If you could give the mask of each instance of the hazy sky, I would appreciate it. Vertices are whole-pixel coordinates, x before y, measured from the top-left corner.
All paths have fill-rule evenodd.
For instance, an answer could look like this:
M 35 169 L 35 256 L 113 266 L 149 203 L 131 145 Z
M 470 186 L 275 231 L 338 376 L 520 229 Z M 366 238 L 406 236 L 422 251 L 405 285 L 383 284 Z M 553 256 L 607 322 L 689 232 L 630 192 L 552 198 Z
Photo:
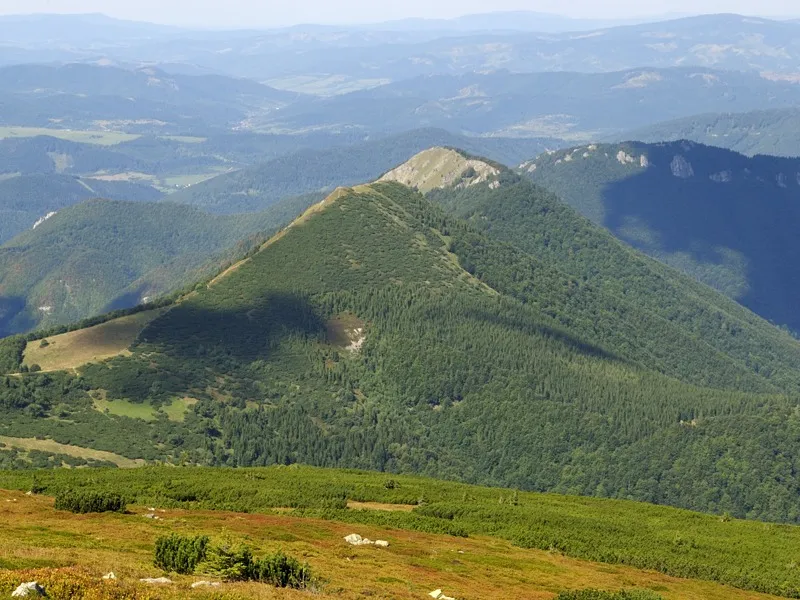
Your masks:
M 600 17 L 604 18 L 635 17 L 668 13 L 699 13 L 730 12 L 767 16 L 774 15 L 781 16 L 800 15 L 799 0 L 627 0 L 488 0 L 341 0 L 0 0 L 0 14 L 22 14 L 36 12 L 101 12 L 116 17 L 171 24 L 218 27 L 249 27 L 280 26 L 298 23 L 372 22 L 409 17 L 450 17 L 470 13 L 504 10 L 528 10 L 557 13 L 577 17 Z

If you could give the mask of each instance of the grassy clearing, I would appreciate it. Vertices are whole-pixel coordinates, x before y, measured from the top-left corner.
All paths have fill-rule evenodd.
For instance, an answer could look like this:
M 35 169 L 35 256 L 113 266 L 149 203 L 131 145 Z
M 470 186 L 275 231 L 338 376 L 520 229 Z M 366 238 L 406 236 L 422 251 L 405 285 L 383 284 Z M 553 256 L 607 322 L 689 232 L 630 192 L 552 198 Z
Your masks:
M 191 186 L 213 178 L 228 171 L 226 169 L 222 169 L 204 173 L 169 176 L 161 180 L 161 188 L 167 192 L 174 192 L 181 188 Z
M 9 127 L 0 127 L 0 138 L 19 138 L 41 136 L 50 136 L 66 140 L 108 146 L 138 139 L 141 135 L 113 131 L 87 130 L 78 130 L 11 126 Z
M 139 587 L 138 578 L 164 575 L 153 566 L 153 550 L 156 537 L 172 532 L 218 536 L 224 533 L 251 545 L 259 555 L 282 550 L 307 562 L 326 581 L 315 597 L 349 599 L 372 597 L 408 600 L 426 598 L 428 593 L 439 588 L 455 598 L 493 600 L 516 598 L 540 600 L 553 599 L 560 590 L 593 587 L 612 590 L 634 587 L 655 590 L 667 600 L 722 600 L 767 599 L 771 596 L 736 590 L 708 582 L 684 580 L 622 566 L 615 567 L 567 558 L 557 553 L 517 548 L 504 541 L 486 537 L 464 539 L 367 525 L 354 525 L 282 514 L 264 515 L 157 508 L 158 521 L 141 517 L 147 508 L 131 506 L 131 514 L 74 515 L 54 510 L 51 498 L 0 491 L 0 564 L 19 569 L 33 569 L 45 566 L 74 567 L 89 580 L 98 581 L 103 573 L 115 571 L 118 585 Z M 275 589 L 257 583 L 225 584 L 221 590 L 226 598 L 287 599 L 308 597 L 308 592 Z M 148 589 L 159 598 L 208 598 L 208 592 L 190 589 L 191 583 L 204 577 L 170 575 L 174 585 Z M 342 538 L 354 531 L 371 539 L 387 539 L 389 548 L 351 547 Z M 0 572 L 0 580 L 31 581 L 52 573 L 40 570 L 40 574 Z
M 187 413 L 198 401 L 197 399 L 188 397 L 176 398 L 171 404 L 163 406 L 161 410 L 164 412 L 171 421 L 179 422 L 183 422 Z
M 110 462 L 122 468 L 131 468 L 144 465 L 144 461 L 129 459 L 113 453 L 63 444 L 50 440 L 43 440 L 31 438 L 17 438 L 0 436 L 0 443 L 4 444 L 9 447 L 27 451 L 34 450 L 56 454 L 62 454 L 84 459 L 91 459 Z
M 197 144 L 206 142 L 208 138 L 204 137 L 189 136 L 171 135 L 165 136 L 158 136 L 160 139 L 179 142 L 189 144 Z
M 171 403 L 163 406 L 159 409 L 153 407 L 151 403 L 147 402 L 136 403 L 121 399 L 109 399 L 96 395 L 93 401 L 96 410 L 114 415 L 144 420 L 149 422 L 157 419 L 160 411 L 166 414 L 167 418 L 175 422 L 183 422 L 187 413 L 193 405 L 197 403 L 197 399 L 187 397 L 174 399 Z
M 391 82 L 391 79 L 369 78 L 356 79 L 341 75 L 326 75 L 324 76 L 297 76 L 274 79 L 267 81 L 267 85 L 280 89 L 302 93 L 323 96 L 333 96 L 377 87 Z
M 164 308 L 138 313 L 112 320 L 96 326 L 47 338 L 47 343 L 43 346 L 41 341 L 37 340 L 27 344 L 24 354 L 23 365 L 39 365 L 43 371 L 72 370 L 88 363 L 103 360 L 128 353 L 128 349 L 142 330 L 154 319 L 164 313 Z
M 156 411 L 149 402 L 135 403 L 125 400 L 117 399 L 109 400 L 105 398 L 95 397 L 93 401 L 95 409 L 101 412 L 107 412 L 113 415 L 139 419 L 146 421 L 152 421 L 157 418 Z

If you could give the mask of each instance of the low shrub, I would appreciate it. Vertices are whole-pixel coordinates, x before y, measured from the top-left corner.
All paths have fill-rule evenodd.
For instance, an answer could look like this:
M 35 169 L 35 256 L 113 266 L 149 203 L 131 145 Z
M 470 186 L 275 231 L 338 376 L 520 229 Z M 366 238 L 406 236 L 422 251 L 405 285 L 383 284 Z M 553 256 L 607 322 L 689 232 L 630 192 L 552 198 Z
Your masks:
M 264 557 L 253 563 L 251 571 L 251 579 L 278 587 L 285 588 L 302 589 L 308 587 L 312 580 L 311 570 L 307 564 L 301 564 L 297 559 L 290 557 L 279 551 L 273 555 Z
M 180 574 L 192 574 L 198 565 L 205 560 L 209 540 L 208 536 L 182 536 L 178 534 L 160 537 L 156 540 L 154 565 L 166 572 L 174 572 Z
M 58 510 L 64 510 L 79 514 L 90 513 L 117 512 L 124 512 L 126 508 L 127 504 L 124 498 L 120 494 L 109 492 L 82 492 L 69 490 L 58 494 L 55 500 L 55 508 Z
M 227 581 L 255 581 L 283 588 L 303 589 L 311 585 L 313 578 L 309 566 L 281 552 L 254 560 L 252 550 L 245 544 L 228 539 L 212 543 L 207 536 L 182 536 L 177 533 L 157 538 L 155 549 L 155 565 L 167 572 L 175 572 L 181 574 L 199 573 Z
M 212 544 L 207 548 L 205 558 L 197 567 L 198 572 L 214 577 L 229 581 L 241 581 L 250 579 L 252 574 L 253 562 L 252 552 L 249 547 L 241 543 L 226 540 L 221 542 Z

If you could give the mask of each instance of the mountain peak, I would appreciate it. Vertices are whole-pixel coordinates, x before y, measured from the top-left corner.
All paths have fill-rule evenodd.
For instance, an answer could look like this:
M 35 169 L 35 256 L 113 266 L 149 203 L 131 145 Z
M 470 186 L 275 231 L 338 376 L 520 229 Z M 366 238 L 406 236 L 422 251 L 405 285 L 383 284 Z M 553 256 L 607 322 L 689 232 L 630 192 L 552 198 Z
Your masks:
M 452 187 L 467 187 L 492 180 L 498 176 L 502 169 L 482 159 L 469 157 L 454 149 L 442 147 L 434 147 L 419 153 L 401 165 L 382 176 L 379 182 L 394 181 L 415 188 L 421 192 L 426 193 L 436 189 Z

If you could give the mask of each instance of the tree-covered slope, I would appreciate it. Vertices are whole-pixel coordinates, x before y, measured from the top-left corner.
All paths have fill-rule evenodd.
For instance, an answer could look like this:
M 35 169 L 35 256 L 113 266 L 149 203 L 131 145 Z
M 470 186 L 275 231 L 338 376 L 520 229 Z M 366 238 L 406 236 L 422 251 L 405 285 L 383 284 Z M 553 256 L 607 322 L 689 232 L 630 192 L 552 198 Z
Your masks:
M 214 217 L 191 207 L 165 203 L 141 203 L 101 200 L 91 200 L 65 209 L 33 229 L 15 237 L 0 248 L 0 336 L 73 322 L 114 309 L 127 308 L 190 284 L 217 269 L 220 262 L 245 250 L 233 248 L 239 242 L 245 243 L 248 236 L 269 230 L 288 221 L 311 200 L 303 200 L 298 208 L 289 203 L 287 215 L 276 207 L 270 212 L 228 217 Z
M 649 143 L 677 140 L 689 140 L 699 143 L 726 148 L 750 156 L 762 154 L 767 155 L 794 157 L 800 155 L 800 108 L 784 108 L 738 113 L 721 113 L 704 114 L 661 123 L 626 133 L 620 140 L 636 140 Z
M 792 470 L 799 430 L 793 401 L 779 393 L 796 382 L 797 343 L 757 319 L 747 330 L 723 312 L 673 306 L 673 315 L 638 309 L 622 299 L 644 290 L 609 289 L 558 268 L 556 259 L 538 257 L 486 236 L 476 227 L 448 216 L 411 189 L 388 182 L 340 190 L 308 211 L 249 258 L 187 295 L 143 330 L 129 356 L 79 368 L 80 378 L 54 373 L 0 379 L 4 436 L 21 437 L 33 434 L 140 458 L 220 464 L 251 465 L 293 462 L 411 472 L 525 488 L 638 499 L 759 518 L 797 521 L 797 479 Z M 182 420 L 158 419 L 150 423 L 122 416 L 124 406 L 168 407 L 184 397 L 194 401 Z M 764 344 L 765 364 L 760 370 L 736 355 L 737 344 Z M 591 225 L 580 219 L 588 231 L 586 240 L 574 239 L 576 252 L 586 243 L 601 268 L 606 255 L 591 245 Z M 704 329 L 723 331 L 731 347 L 726 351 L 703 338 Z M 13 337 L 1 346 L 8 365 L 20 351 Z M 502 175 L 485 186 L 490 190 L 515 190 Z M 565 207 L 560 227 L 566 232 L 575 214 Z M 687 299 L 705 289 L 690 283 Z M 766 344 L 769 330 L 776 345 Z
M 385 172 L 425 149 L 434 146 L 458 147 L 477 154 L 512 164 L 520 162 L 520 154 L 530 148 L 536 148 L 538 153 L 548 147 L 557 147 L 564 144 L 553 139 L 473 138 L 454 134 L 442 129 L 421 129 L 330 149 L 307 149 L 219 176 L 177 192 L 169 197 L 172 201 L 194 205 L 214 213 L 230 213 L 260 210 L 285 197 L 323 191 L 331 191 L 339 185 L 350 185 L 376 179 Z
M 103 181 L 96 179 L 81 179 L 73 176 L 50 173 L 35 173 L 25 175 L 0 177 L 0 245 L 19 233 L 33 228 L 37 221 L 51 213 L 86 200 L 101 197 L 116 200 L 143 201 L 154 201 L 160 199 L 163 194 L 150 186 L 123 181 Z
M 800 188 L 800 160 L 762 156 L 749 158 L 730 151 L 686 142 L 653 144 L 631 143 L 582 147 L 545 155 L 523 165 L 524 171 L 535 181 L 555 192 L 576 209 L 636 248 L 681 270 L 727 294 L 766 319 L 799 331 L 800 327 L 796 306 L 800 285 L 795 265 L 800 257 L 800 246 L 793 226 L 800 216 L 796 199 Z

